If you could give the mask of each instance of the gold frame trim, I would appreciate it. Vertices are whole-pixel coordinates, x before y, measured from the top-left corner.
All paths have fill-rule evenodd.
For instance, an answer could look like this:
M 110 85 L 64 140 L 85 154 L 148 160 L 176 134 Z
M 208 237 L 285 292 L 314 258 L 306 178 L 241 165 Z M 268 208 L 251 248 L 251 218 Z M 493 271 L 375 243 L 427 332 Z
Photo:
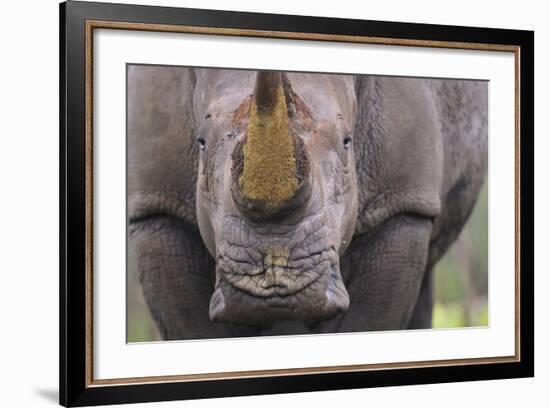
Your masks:
M 495 44 L 454 42 L 359 36 L 306 33 L 277 31 L 172 25 L 93 20 L 86 20 L 85 33 L 86 60 L 85 65 L 85 101 L 86 105 L 85 120 L 85 170 L 85 195 L 86 199 L 85 210 L 86 222 L 85 231 L 85 263 L 86 307 L 85 388 L 106 386 L 214 380 L 327 373 L 350 372 L 428 367 L 455 366 L 477 364 L 511 363 L 521 361 L 520 348 L 520 156 L 520 46 Z M 455 49 L 507 52 L 513 52 L 515 59 L 515 254 L 515 355 L 509 356 L 438 360 L 369 364 L 311 367 L 281 369 L 207 373 L 178 375 L 105 379 L 93 379 L 93 372 L 93 33 L 93 29 L 112 29 L 229 36 L 338 42 Z

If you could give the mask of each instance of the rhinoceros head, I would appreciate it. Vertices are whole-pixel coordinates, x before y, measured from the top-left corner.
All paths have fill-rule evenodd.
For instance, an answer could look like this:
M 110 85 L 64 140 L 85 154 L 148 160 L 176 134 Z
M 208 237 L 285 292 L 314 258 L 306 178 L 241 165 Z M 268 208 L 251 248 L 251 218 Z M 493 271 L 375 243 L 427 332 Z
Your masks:
M 201 149 L 196 194 L 197 218 L 201 235 L 209 251 L 216 261 L 216 282 L 210 305 L 210 317 L 212 321 L 254 324 L 280 320 L 324 320 L 348 309 L 349 298 L 339 270 L 339 257 L 347 247 L 354 232 L 357 213 L 357 189 L 351 130 L 354 126 L 356 106 L 352 77 L 265 72 L 205 70 L 198 72 L 194 100 L 195 119 L 198 124 L 197 141 Z

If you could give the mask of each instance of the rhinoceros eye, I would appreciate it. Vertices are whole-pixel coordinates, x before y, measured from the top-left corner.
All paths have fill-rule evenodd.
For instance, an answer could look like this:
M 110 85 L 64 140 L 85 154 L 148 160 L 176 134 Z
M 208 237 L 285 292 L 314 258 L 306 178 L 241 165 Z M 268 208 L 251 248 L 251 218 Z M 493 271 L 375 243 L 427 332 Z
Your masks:
M 348 136 L 349 137 L 345 137 L 343 142 L 344 144 L 344 148 L 348 149 L 349 148 L 351 147 L 352 139 L 352 138 Z
M 199 136 L 197 139 L 197 141 L 199 145 L 201 151 L 205 149 L 206 143 L 206 142 L 204 138 Z

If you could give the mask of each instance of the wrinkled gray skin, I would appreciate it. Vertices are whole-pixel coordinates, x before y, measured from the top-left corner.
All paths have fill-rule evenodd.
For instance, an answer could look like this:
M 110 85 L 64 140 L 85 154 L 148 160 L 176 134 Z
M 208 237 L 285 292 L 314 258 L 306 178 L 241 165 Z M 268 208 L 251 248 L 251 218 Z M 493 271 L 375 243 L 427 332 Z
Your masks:
M 292 132 L 304 142 L 311 172 L 311 195 L 305 204 L 274 218 L 249 217 L 235 202 L 231 187 L 234 153 L 246 134 L 248 117 L 247 102 L 254 91 L 256 72 L 172 67 L 129 66 L 128 71 L 128 187 L 131 248 L 136 254 L 140 278 L 146 301 L 163 339 L 171 339 L 380 330 L 430 327 L 432 311 L 432 268 L 459 234 L 474 205 L 487 170 L 487 82 L 472 81 L 287 73 L 288 84 L 312 120 L 306 127 L 288 105 Z M 268 256 L 274 248 L 285 248 L 288 256 L 280 262 Z

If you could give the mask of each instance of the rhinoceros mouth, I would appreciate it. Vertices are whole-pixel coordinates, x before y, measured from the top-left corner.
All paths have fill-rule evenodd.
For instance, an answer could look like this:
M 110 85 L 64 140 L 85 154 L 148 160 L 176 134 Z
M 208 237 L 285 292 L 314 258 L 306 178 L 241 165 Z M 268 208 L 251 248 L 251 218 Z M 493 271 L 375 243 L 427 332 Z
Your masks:
M 324 276 L 338 269 L 338 257 L 334 245 L 305 257 L 290 258 L 284 249 L 274 246 L 264 257 L 263 261 L 259 263 L 250 263 L 232 259 L 226 255 L 218 255 L 217 266 L 220 278 L 224 280 L 230 285 L 237 289 L 259 298 L 282 297 L 291 296 L 316 284 Z
M 340 274 L 338 251 L 331 241 L 329 228 L 321 215 L 309 218 L 297 226 L 279 230 L 279 234 L 253 229 L 246 225 L 242 221 L 234 218 L 226 220 L 224 227 L 226 238 L 218 247 L 216 270 L 216 287 L 210 303 L 210 317 L 212 321 L 248 324 L 261 324 L 279 320 L 324 320 L 346 310 L 349 305 L 349 298 Z

